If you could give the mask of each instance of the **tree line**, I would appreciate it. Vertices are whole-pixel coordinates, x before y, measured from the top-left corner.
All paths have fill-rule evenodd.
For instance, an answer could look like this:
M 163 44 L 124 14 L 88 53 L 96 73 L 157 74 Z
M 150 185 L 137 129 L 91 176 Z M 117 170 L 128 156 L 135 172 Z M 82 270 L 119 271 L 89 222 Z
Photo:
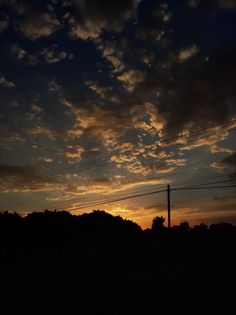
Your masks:
M 157 216 L 153 219 L 151 227 L 144 230 L 136 223 L 130 220 L 124 219 L 119 216 L 114 216 L 102 210 L 95 210 L 90 213 L 86 213 L 79 215 L 75 215 L 63 210 L 61 211 L 56 210 L 52 211 L 46 210 L 42 212 L 33 212 L 23 217 L 17 213 L 4 212 L 0 212 L 0 235 L 2 240 L 13 241 L 17 243 L 19 241 L 29 241 L 29 238 L 34 240 L 36 243 L 64 242 L 67 240 L 73 240 L 82 239 L 86 241 L 90 239 L 97 240 L 103 240 L 104 242 L 117 241 L 123 241 L 145 235 L 154 236 L 184 234 L 189 234 L 236 233 L 236 227 L 229 223 L 220 223 L 208 225 L 202 223 L 198 225 L 191 226 L 187 221 L 181 223 L 173 226 L 169 230 L 165 225 L 165 218 L 161 216 Z

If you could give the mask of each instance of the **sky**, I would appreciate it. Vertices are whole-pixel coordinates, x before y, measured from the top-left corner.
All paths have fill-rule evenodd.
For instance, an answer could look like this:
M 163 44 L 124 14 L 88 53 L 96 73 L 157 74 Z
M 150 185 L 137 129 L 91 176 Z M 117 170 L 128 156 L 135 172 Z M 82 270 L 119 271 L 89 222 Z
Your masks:
M 122 200 L 127 197 L 166 189 L 168 183 L 172 188 L 189 187 L 195 185 L 236 185 L 236 103 L 236 0 L 176 0 L 168 1 L 146 0 L 58 0 L 38 1 L 0 0 L 0 136 L 0 211 L 16 211 L 23 215 L 33 211 L 64 209 L 76 214 L 101 209 L 134 221 L 148 228 L 155 216 L 166 216 L 166 192 Z M 226 188 L 171 191 L 172 224 L 188 221 L 192 224 L 228 221 L 236 225 L 236 187 Z

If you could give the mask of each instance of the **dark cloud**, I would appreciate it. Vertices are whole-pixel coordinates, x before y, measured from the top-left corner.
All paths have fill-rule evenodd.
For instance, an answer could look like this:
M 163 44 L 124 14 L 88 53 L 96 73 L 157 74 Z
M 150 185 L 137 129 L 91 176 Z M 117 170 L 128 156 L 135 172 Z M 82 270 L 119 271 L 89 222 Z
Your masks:
M 48 47 L 43 49 L 40 53 L 40 54 L 43 58 L 48 64 L 53 64 L 59 62 L 64 59 L 68 59 L 70 60 L 74 58 L 74 56 L 72 53 L 59 50 L 58 47 L 58 45 L 53 45 L 52 47 Z
M 214 163 L 215 168 L 220 169 L 221 169 L 236 173 L 236 152 L 234 153 L 233 153 L 229 156 L 220 161 Z
M 228 212 L 234 212 L 236 209 L 236 202 L 227 203 L 225 201 L 220 204 L 213 204 L 204 206 L 197 210 L 195 210 L 195 213 L 202 214 L 210 214 L 215 213 L 219 214 L 221 211 L 223 216 Z M 187 212 L 185 213 L 187 214 L 193 214 L 194 211 L 192 210 Z
M 219 0 L 217 1 L 219 6 L 227 9 L 234 9 L 236 8 L 236 4 L 235 0 Z
M 9 24 L 9 18 L 7 14 L 1 13 L 0 14 L 0 34 L 6 30 L 8 28 Z
M 14 165 L 8 165 L 0 164 L 0 187 L 2 191 L 49 191 L 55 189 L 56 185 L 60 185 L 62 185 L 63 181 L 62 179 L 46 177 L 43 172 L 42 169 L 35 165 L 28 165 L 24 166 Z M 57 186 L 58 190 L 59 186 Z
M 97 137 L 104 142 L 105 145 L 113 147 L 116 146 L 118 138 L 120 140 L 123 136 L 127 134 L 131 127 L 130 122 L 129 112 L 121 108 L 118 111 L 119 105 L 109 108 L 109 106 L 96 106 L 87 107 L 72 101 L 64 100 L 64 104 L 70 109 L 73 115 L 76 122 L 74 128 L 81 131 L 85 135 L 89 137 L 92 136 Z
M 101 85 L 100 82 L 96 81 L 86 81 L 85 83 L 87 87 L 103 99 L 113 101 L 117 101 L 117 96 L 114 94 L 113 89 L 112 87 L 104 86 Z
M 31 179 L 36 177 L 40 177 L 42 175 L 40 171 L 37 167 L 33 166 L 28 166 L 8 165 L 4 165 L 0 164 L 0 179 L 12 177 L 18 178 L 22 178 L 26 179 L 27 178 Z
M 0 86 L 7 88 L 13 88 L 15 87 L 15 83 L 14 83 L 11 81 L 7 80 L 5 76 L 3 75 L 5 74 L 0 73 Z
M 122 30 L 126 21 L 127 21 L 134 15 L 139 4 L 141 0 L 123 0 L 114 2 L 106 0 L 76 0 L 75 4 L 78 9 L 78 14 L 82 16 L 82 23 L 75 24 L 72 30 L 71 35 L 85 40 L 90 39 L 98 38 L 101 34 L 103 30 L 112 31 L 118 32 Z
M 186 129 L 193 131 L 209 126 L 210 127 L 226 122 L 231 117 L 236 114 L 236 110 L 234 105 L 236 100 L 236 94 L 234 86 L 236 79 L 236 63 L 234 58 L 236 51 L 235 46 L 228 42 L 223 46 L 214 47 L 203 53 L 196 43 L 194 46 L 191 42 L 187 45 L 183 46 L 178 44 L 179 48 L 176 45 L 176 38 L 172 38 L 172 43 L 169 47 L 164 49 L 165 54 L 155 55 L 155 59 L 150 68 L 144 70 L 142 81 L 135 86 L 134 93 L 143 99 L 149 97 L 155 98 L 160 113 L 165 118 L 166 122 L 165 134 L 168 136 L 173 136 Z M 155 44 L 158 50 L 160 44 Z
M 57 80 L 52 80 L 48 82 L 48 89 L 50 93 L 54 93 L 61 89 L 61 86 L 55 81 Z
M 60 23 L 55 14 L 53 8 L 52 4 L 48 7 L 48 1 L 25 1 L 9 0 L 11 1 L 2 0 L 0 3 L 9 7 L 13 10 L 14 14 L 12 15 L 13 19 L 16 29 L 20 31 L 22 35 L 32 40 L 36 40 L 43 37 L 47 37 L 51 35 L 57 31 L 60 26 Z
M 231 193 L 223 196 L 214 196 L 214 200 L 216 201 L 223 202 L 227 202 L 227 201 L 236 199 L 236 191 L 235 191 Z M 236 206 L 235 204 L 235 208 L 236 210 Z
M 157 204 L 153 204 L 148 206 L 145 206 L 145 210 L 160 209 L 166 209 L 166 203 L 161 203 Z M 173 211 L 175 210 L 182 209 L 186 208 L 186 206 L 183 202 L 179 201 L 175 201 L 177 202 L 173 202 L 172 205 Z
M 60 24 L 58 20 L 56 17 L 44 12 L 40 13 L 38 13 L 33 16 L 27 17 L 17 24 L 20 31 L 24 36 L 30 38 L 28 39 L 36 40 L 42 37 L 47 37 L 53 34 L 59 28 Z
M 188 3 L 190 7 L 196 8 L 202 5 L 209 6 L 212 8 L 216 8 L 218 7 L 226 9 L 234 9 L 236 6 L 235 0 L 188 0 Z
M 21 47 L 17 44 L 15 44 L 10 47 L 10 51 L 13 57 L 17 59 L 17 60 L 21 60 L 27 57 L 28 55 L 26 51 Z
M 95 178 L 94 180 L 93 178 L 92 185 L 102 185 L 100 186 L 104 185 L 107 186 L 112 184 L 109 178 Z
M 74 54 L 71 53 L 60 49 L 57 44 L 55 44 L 51 46 L 43 48 L 41 51 L 37 52 L 31 53 L 27 51 L 22 47 L 18 44 L 17 43 L 12 45 L 11 44 L 10 51 L 11 55 L 16 59 L 19 61 L 26 61 L 28 65 L 35 65 L 42 61 L 51 64 L 57 63 L 63 60 L 71 60 L 74 58 Z
M 2 189 L 7 191 L 16 190 L 27 190 L 30 182 L 36 180 L 36 181 L 40 180 L 41 183 L 42 179 L 42 177 L 41 179 L 42 173 L 38 167 L 34 166 L 26 165 L 28 166 L 8 165 L 2 165 L 1 163 L 0 168 L 0 185 Z

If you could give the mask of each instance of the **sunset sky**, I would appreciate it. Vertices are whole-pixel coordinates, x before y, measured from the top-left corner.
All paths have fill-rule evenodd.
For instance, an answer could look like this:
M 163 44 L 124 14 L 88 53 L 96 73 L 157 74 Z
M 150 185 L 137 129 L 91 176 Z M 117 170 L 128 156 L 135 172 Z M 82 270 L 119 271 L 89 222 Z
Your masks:
M 16 211 L 23 214 L 46 209 L 65 209 L 78 214 L 96 209 L 102 209 L 136 222 L 145 227 L 149 227 L 155 215 L 166 215 L 166 192 L 124 200 L 118 200 L 128 196 L 166 189 L 168 183 L 174 188 L 204 184 L 217 185 L 236 185 L 236 110 L 236 2 L 232 0 L 176 0 L 168 1 L 146 0 L 53 0 L 49 1 L 0 0 L 0 95 L 1 99 L 0 114 L 0 210 Z M 191 224 L 227 221 L 236 224 L 236 188 L 176 191 L 171 192 L 173 224 L 188 220 Z

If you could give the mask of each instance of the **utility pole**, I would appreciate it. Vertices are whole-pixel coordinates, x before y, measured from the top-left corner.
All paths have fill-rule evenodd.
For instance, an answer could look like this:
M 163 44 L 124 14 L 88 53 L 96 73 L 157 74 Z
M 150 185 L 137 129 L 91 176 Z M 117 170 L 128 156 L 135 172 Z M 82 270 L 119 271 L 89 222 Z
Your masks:
M 167 188 L 167 198 L 168 214 L 168 229 L 172 228 L 171 227 L 171 215 L 170 211 L 171 212 L 170 197 L 170 186 L 168 183 Z

